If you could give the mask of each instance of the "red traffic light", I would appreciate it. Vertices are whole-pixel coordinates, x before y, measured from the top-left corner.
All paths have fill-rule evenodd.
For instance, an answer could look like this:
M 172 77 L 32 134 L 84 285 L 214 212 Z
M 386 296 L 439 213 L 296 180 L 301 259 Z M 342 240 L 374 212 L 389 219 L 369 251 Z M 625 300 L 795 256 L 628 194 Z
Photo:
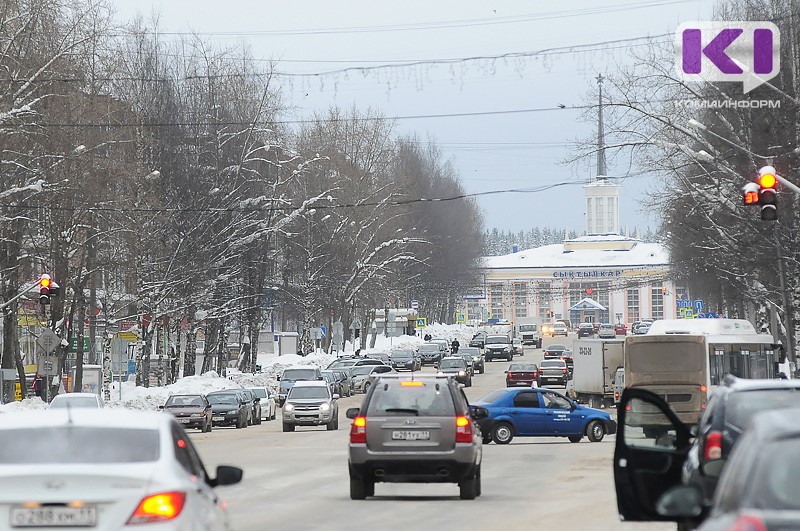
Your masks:
M 49 288 L 51 285 L 51 281 L 52 283 L 50 276 L 46 274 L 43 274 L 40 279 L 39 282 L 41 288 Z
M 758 183 L 761 188 L 765 188 L 770 189 L 775 188 L 776 184 L 777 184 L 777 180 L 774 174 L 770 173 L 764 173 L 758 178 Z
M 759 201 L 759 195 L 758 191 L 749 191 L 744 193 L 744 205 L 757 205 Z
M 591 295 L 593 293 L 593 289 L 591 288 L 586 288 L 585 293 Z

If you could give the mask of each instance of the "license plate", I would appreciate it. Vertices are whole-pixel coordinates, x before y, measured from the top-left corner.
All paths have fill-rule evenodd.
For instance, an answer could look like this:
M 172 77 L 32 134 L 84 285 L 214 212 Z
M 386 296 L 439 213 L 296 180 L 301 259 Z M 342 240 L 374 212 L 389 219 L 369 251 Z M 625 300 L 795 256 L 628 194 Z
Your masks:
M 96 527 L 97 512 L 95 507 L 84 507 L 76 508 L 70 507 L 48 506 L 49 507 L 26 508 L 16 507 L 11 509 L 10 520 L 11 527 Z
M 224 419 L 224 415 L 215 415 L 214 414 L 213 419 L 222 420 Z
M 409 441 L 418 440 L 430 440 L 430 432 L 426 430 L 427 431 L 392 431 L 392 440 L 405 440 Z
M 188 418 L 180 418 L 177 420 L 181 423 L 188 424 L 190 421 L 190 419 Z

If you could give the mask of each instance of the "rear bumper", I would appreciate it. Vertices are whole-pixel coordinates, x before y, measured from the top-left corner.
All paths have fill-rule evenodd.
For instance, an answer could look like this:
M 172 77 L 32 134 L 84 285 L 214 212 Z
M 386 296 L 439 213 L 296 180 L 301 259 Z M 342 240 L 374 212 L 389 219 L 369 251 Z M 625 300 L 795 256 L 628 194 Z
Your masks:
M 422 483 L 456 483 L 466 477 L 471 476 L 480 460 L 480 451 L 473 445 L 458 446 L 453 452 L 424 452 L 397 454 L 393 455 L 369 452 L 365 446 L 351 446 L 348 467 L 351 477 L 375 482 Z

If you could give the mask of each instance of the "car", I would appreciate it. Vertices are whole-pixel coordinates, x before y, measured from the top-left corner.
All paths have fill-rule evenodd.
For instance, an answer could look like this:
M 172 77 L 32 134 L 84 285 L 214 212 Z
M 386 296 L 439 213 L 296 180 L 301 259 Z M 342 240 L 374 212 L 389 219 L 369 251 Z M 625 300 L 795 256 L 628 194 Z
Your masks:
M 443 360 L 438 365 L 438 373 L 453 377 L 457 382 L 462 384 L 466 387 L 472 387 L 472 379 L 469 367 L 465 359 L 459 356 L 452 356 L 441 359 Z
M 448 356 L 451 351 L 451 341 L 443 338 L 434 338 L 429 341 L 430 343 L 438 345 L 442 353 L 442 357 Z
M 537 386 L 541 384 L 541 379 L 539 369 L 537 365 L 532 363 L 512 363 L 505 372 L 506 376 L 506 386 L 509 387 L 523 385 L 531 388 L 535 382 Z
M 351 386 L 354 393 L 366 393 L 374 381 L 374 377 L 377 375 L 397 372 L 392 368 L 385 365 L 379 366 L 367 366 L 355 367 L 350 370 L 350 376 Z
M 541 327 L 541 335 L 544 336 L 553 336 L 553 324 L 551 323 L 543 323 Z
M 711 506 L 706 507 L 702 490 L 695 484 L 683 484 L 683 467 L 692 446 L 692 433 L 689 426 L 683 423 L 662 397 L 642 388 L 627 388 L 623 393 L 618 410 L 620 427 L 616 442 L 613 462 L 618 511 L 624 521 L 677 521 L 679 529 L 691 529 L 700 520 L 699 531 L 730 529 L 800 529 L 800 507 L 796 494 L 800 486 L 800 409 L 794 408 L 763 412 L 755 415 L 727 459 L 715 458 L 709 460 L 701 467 L 705 476 L 718 476 L 718 484 Z M 663 431 L 645 434 L 632 412 L 645 409 L 663 418 Z
M 558 335 L 568 336 L 568 330 L 567 324 L 561 321 L 556 321 L 553 325 L 553 330 L 552 334 L 554 337 Z
M 347 370 L 339 369 L 334 369 L 333 372 L 336 378 L 338 385 L 338 394 L 342 397 L 348 397 L 354 394 L 350 381 L 349 377 L 349 373 Z
M 633 332 L 636 335 L 643 335 L 647 333 L 649 331 L 650 327 L 650 323 L 644 322 L 637 324 L 637 326 Z
M 627 328 L 625 324 L 623 323 L 618 323 L 614 325 L 615 334 L 624 336 L 627 335 Z
M 567 437 L 570 442 L 577 443 L 585 436 L 592 442 L 601 442 L 605 435 L 616 433 L 616 423 L 607 412 L 586 407 L 576 403 L 556 391 L 545 388 L 507 388 L 493 391 L 476 401 L 474 405 L 488 411 L 488 417 L 478 420 L 483 436 L 483 443 L 509 444 L 515 436 L 550 436 Z
M 0 481 L 5 486 L 1 514 L 5 526 L 63 529 L 67 522 L 70 529 L 126 529 L 141 528 L 211 530 L 229 529 L 231 524 L 224 503 L 219 500 L 216 487 L 238 483 L 244 475 L 241 468 L 218 465 L 214 479 L 209 475 L 191 439 L 173 416 L 164 413 L 113 409 L 74 408 L 5 413 L 0 428 Z
M 374 495 L 376 482 L 457 483 L 461 499 L 474 499 L 481 494 L 482 435 L 476 421 L 488 414 L 484 409 L 470 407 L 461 389 L 453 379 L 443 376 L 416 375 L 410 376 L 392 375 L 380 377 L 365 398 L 360 408 L 347 409 L 346 416 L 352 421 L 348 451 L 348 466 L 351 499 L 361 500 Z
M 717 484 L 718 477 L 705 475 L 702 471 L 708 462 L 714 459 L 727 459 L 743 433 L 747 428 L 756 414 L 763 411 L 795 407 L 800 409 L 800 380 L 758 380 L 740 379 L 728 374 L 720 385 L 716 387 L 700 420 L 697 431 L 697 435 L 687 456 L 682 472 L 683 484 L 695 484 L 703 494 L 705 502 L 710 506 Z
M 475 371 L 473 363 L 473 356 L 469 352 L 465 353 L 462 352 L 463 348 L 461 348 L 460 348 L 458 353 L 453 355 L 464 359 L 467 369 L 471 377 L 475 376 Z M 468 348 L 470 347 L 463 347 Z
M 284 370 L 282 375 L 276 377 L 279 382 L 278 395 L 278 404 L 282 407 L 288 393 L 296 381 L 313 381 L 322 380 L 321 370 L 316 367 L 292 367 Z M 371 362 L 383 364 L 378 360 L 368 360 Z M 356 359 L 355 364 L 365 360 Z
M 444 356 L 442 351 L 439 345 L 432 343 L 423 343 L 417 351 L 421 361 L 421 365 L 434 365 L 440 361 Z
M 340 394 L 339 390 L 339 386 L 336 380 L 336 378 L 332 370 L 322 370 L 321 373 L 325 382 L 327 382 L 331 390 L 331 393 Z
M 473 375 L 476 371 L 482 374 L 485 372 L 485 367 L 484 358 L 479 348 L 475 347 L 463 347 L 459 349 L 459 354 L 465 357 L 469 355 L 472 359 Z
M 209 393 L 205 396 L 212 407 L 212 426 L 233 426 L 238 429 L 248 427 L 252 408 L 248 404 L 244 395 L 236 390 L 221 390 Z
M 539 384 L 546 386 L 551 383 L 559 384 L 566 388 L 569 377 L 569 370 L 565 361 L 559 358 L 559 359 L 544 359 L 539 366 L 540 372 Z
M 268 421 L 275 420 L 276 416 L 277 406 L 274 393 L 267 387 L 251 387 L 248 389 L 256 395 L 260 400 L 262 418 Z
M 387 365 L 391 365 L 391 358 L 389 354 L 385 352 L 369 352 L 363 355 L 367 358 L 378 360 Z
M 50 403 L 48 407 L 53 409 L 64 408 L 86 408 L 99 409 L 104 407 L 104 402 L 100 395 L 93 393 L 65 393 L 56 395 Z
M 592 323 L 588 322 L 582 322 L 578 326 L 577 334 L 578 338 L 587 337 L 592 337 L 594 333 L 594 328 Z
M 422 362 L 412 349 L 399 349 L 392 352 L 391 366 L 396 370 L 403 370 L 416 371 L 421 369 Z
M 486 361 L 491 361 L 496 358 L 501 358 L 507 361 L 513 361 L 513 353 L 510 339 L 507 335 L 499 334 L 497 335 L 487 335 L 484 352 L 484 357 Z
M 514 355 L 524 356 L 524 348 L 521 339 L 515 338 L 513 339 L 512 340 L 512 351 Z
M 482 349 L 485 347 L 485 341 L 487 334 L 485 331 L 480 331 L 475 333 L 469 342 L 469 347 L 474 347 Z
M 212 407 L 204 395 L 200 394 L 185 394 L 181 395 L 173 395 L 169 397 L 164 405 L 158 408 L 173 415 L 180 424 L 186 428 L 196 428 L 201 430 L 201 432 L 210 432 L 212 429 Z
M 257 424 L 261 424 L 262 410 L 260 399 L 249 389 L 241 389 L 240 392 L 244 395 L 246 402 L 251 409 L 250 417 L 248 421 L 249 425 Z
M 602 323 L 599 327 L 597 334 L 598 338 L 603 339 L 612 339 L 616 338 L 616 332 L 613 325 L 609 323 Z
M 553 344 L 546 347 L 543 351 L 543 355 L 544 359 L 557 359 L 562 357 L 563 353 L 569 349 L 565 345 L 557 344 Z
M 325 425 L 328 430 L 338 430 L 338 403 L 339 395 L 331 393 L 328 384 L 324 381 L 298 381 L 290 390 L 282 411 L 283 432 L 294 432 L 296 426 L 318 426 Z
M 333 361 L 326 368 L 326 370 L 341 369 L 347 369 L 354 366 L 373 365 L 385 365 L 382 360 L 376 358 L 360 357 L 343 357 Z

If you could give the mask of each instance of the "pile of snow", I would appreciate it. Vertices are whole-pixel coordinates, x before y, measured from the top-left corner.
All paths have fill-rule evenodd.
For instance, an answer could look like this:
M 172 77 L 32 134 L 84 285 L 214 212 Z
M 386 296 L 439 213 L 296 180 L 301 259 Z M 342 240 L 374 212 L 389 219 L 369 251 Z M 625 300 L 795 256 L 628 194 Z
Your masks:
M 48 405 L 39 397 L 31 397 L 17 402 L 9 402 L 9 403 L 0 405 L 0 413 L 5 413 L 23 411 L 38 410 L 47 409 Z

